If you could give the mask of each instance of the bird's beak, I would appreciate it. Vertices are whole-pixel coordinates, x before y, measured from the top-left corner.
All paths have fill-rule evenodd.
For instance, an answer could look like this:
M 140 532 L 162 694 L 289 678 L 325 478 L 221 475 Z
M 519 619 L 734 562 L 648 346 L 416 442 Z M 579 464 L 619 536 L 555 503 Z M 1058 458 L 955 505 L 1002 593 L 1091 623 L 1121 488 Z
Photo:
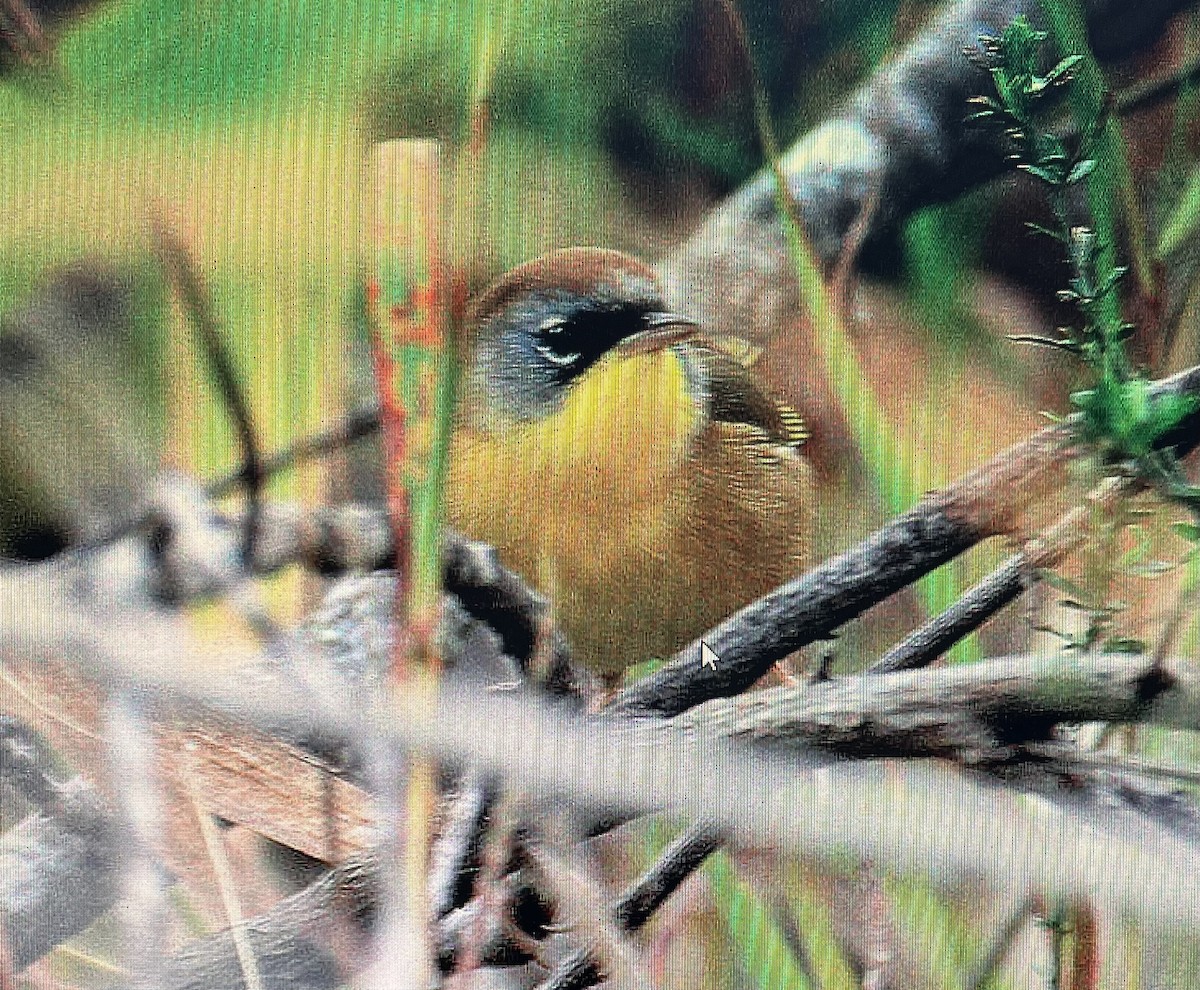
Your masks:
M 696 321 L 682 315 L 670 312 L 653 312 L 643 315 L 643 322 L 646 328 L 624 339 L 616 346 L 616 351 L 625 356 L 648 353 L 691 339 L 696 335 L 699 325 Z

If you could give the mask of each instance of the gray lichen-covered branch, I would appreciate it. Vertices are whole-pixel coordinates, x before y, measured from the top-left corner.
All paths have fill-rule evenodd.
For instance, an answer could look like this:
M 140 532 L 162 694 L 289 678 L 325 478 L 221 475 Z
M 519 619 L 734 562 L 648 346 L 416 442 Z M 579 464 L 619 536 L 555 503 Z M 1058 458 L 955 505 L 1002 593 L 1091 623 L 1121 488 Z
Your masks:
M 918 208 L 954 197 L 999 175 L 1005 167 L 1005 151 L 995 134 L 968 124 L 968 98 L 989 90 L 985 73 L 963 56 L 963 48 L 976 45 L 981 35 L 997 35 L 1019 13 L 1038 24 L 1043 16 L 1037 0 L 964 0 L 946 5 L 916 38 L 847 100 L 843 107 L 793 144 L 781 162 L 807 234 L 819 256 L 830 264 L 840 256 L 849 230 L 870 203 L 866 240 L 891 232 Z M 773 181 L 765 171 L 709 213 L 692 235 L 661 262 L 659 269 L 671 300 L 712 329 L 752 338 L 768 336 L 795 318 L 795 280 L 776 209 Z M 1169 19 L 1192 4 L 1162 0 L 1139 4 L 1095 0 L 1084 4 L 1093 48 L 1101 59 L 1122 58 L 1157 37 Z

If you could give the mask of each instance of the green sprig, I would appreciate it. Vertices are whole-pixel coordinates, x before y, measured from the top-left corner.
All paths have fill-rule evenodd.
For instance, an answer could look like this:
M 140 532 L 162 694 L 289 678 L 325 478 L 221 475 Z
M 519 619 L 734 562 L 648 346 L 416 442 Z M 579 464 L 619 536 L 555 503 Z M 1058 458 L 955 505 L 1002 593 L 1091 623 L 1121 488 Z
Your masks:
M 1096 447 L 1106 463 L 1127 463 L 1167 495 L 1200 516 L 1200 490 L 1185 482 L 1172 454 L 1156 449 L 1161 439 L 1198 407 L 1195 397 L 1154 395 L 1148 379 L 1134 370 L 1124 345 L 1134 328 L 1120 318 L 1119 287 L 1126 270 L 1113 263 L 1112 249 L 1091 226 L 1071 222 L 1072 188 L 1092 181 L 1097 168 L 1096 149 L 1108 123 L 1108 101 L 1098 98 L 1083 112 L 1078 138 L 1069 144 L 1040 124 L 1070 90 L 1086 56 L 1070 53 L 1044 73 L 1038 72 L 1048 33 L 1033 28 L 1024 17 L 1017 17 L 999 37 L 985 37 L 967 54 L 989 72 L 995 93 L 972 98 L 970 120 L 999 128 L 1009 143 L 1011 163 L 1045 188 L 1055 221 L 1054 228 L 1028 225 L 1036 232 L 1061 243 L 1073 274 L 1057 295 L 1059 301 L 1072 305 L 1079 316 L 1076 325 L 1059 328 L 1057 336 L 1013 335 L 1014 340 L 1058 349 L 1074 355 L 1095 374 L 1095 384 L 1070 396 L 1079 416 L 1078 438 Z

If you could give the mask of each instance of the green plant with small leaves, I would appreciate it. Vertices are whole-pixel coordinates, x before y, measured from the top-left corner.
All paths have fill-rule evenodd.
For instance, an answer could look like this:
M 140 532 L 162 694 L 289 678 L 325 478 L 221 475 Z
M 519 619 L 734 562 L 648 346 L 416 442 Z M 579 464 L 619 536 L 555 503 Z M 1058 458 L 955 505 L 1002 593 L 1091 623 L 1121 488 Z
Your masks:
M 1064 351 L 1079 360 L 1092 376 L 1091 386 L 1072 394 L 1074 438 L 1090 446 L 1107 470 L 1137 474 L 1200 520 L 1200 490 L 1187 483 L 1170 448 L 1161 440 L 1198 406 L 1192 397 L 1156 394 L 1148 378 L 1132 365 L 1125 345 L 1134 327 L 1122 319 L 1120 293 L 1125 270 L 1116 263 L 1111 231 L 1102 236 L 1081 208 L 1103 193 L 1106 164 L 1102 165 L 1109 108 L 1106 98 L 1087 99 L 1086 87 L 1075 88 L 1076 74 L 1087 67 L 1085 54 L 1069 53 L 1044 70 L 1048 34 L 1021 17 L 1012 21 L 999 37 L 985 37 L 968 55 L 989 74 L 994 92 L 973 98 L 970 120 L 999 129 L 1007 141 L 1011 163 L 1043 188 L 1054 221 L 1049 225 L 1027 224 L 1036 233 L 1060 244 L 1071 275 L 1056 297 L 1074 309 L 1075 319 L 1052 335 L 1016 335 L 1011 339 Z M 1121 634 L 1115 627 L 1124 604 L 1105 600 L 1114 569 L 1102 566 L 1077 583 L 1057 574 L 1042 574 L 1044 581 L 1064 594 L 1063 607 L 1078 612 L 1083 622 L 1069 632 L 1038 626 L 1063 640 L 1063 650 L 1085 652 L 1099 648 L 1109 651 L 1144 652 L 1147 644 Z M 1152 578 L 1178 565 L 1146 560 L 1148 539 L 1114 564 L 1121 572 Z M 1062 119 L 1060 109 L 1069 95 L 1075 118 L 1070 137 L 1055 132 L 1049 124 Z M 1100 526 L 1106 540 L 1131 521 L 1127 512 Z
M 1200 517 L 1200 489 L 1185 482 L 1172 453 L 1155 445 L 1198 406 L 1193 397 L 1154 394 L 1150 381 L 1133 367 L 1124 344 L 1134 328 L 1122 320 L 1118 289 L 1126 270 L 1113 263 L 1113 245 L 1101 241 L 1094 228 L 1071 218 L 1076 188 L 1089 181 L 1097 167 L 1096 146 L 1108 120 L 1108 103 L 1099 102 L 1074 130 L 1078 136 L 1067 141 L 1043 125 L 1069 90 L 1084 56 L 1069 54 L 1044 72 L 1038 71 L 1048 33 L 1036 29 L 1023 17 L 1017 17 L 999 37 L 984 37 L 969 56 L 989 72 L 995 93 L 973 97 L 971 121 L 1000 127 L 1009 143 L 1012 163 L 1044 187 L 1055 222 L 1053 228 L 1029 224 L 1034 231 L 1061 243 L 1072 273 L 1066 287 L 1057 292 L 1059 300 L 1074 306 L 1079 319 L 1072 325 L 1059 328 L 1058 336 L 1016 335 L 1011 339 L 1066 351 L 1081 360 L 1095 375 L 1093 386 L 1070 396 L 1078 412 L 1077 438 L 1095 447 L 1105 464 L 1118 464 L 1139 473 L 1167 495 Z
M 1053 572 L 1041 572 L 1040 577 L 1049 585 L 1067 596 L 1058 603 L 1060 607 L 1078 612 L 1086 621 L 1086 625 L 1077 630 L 1062 630 L 1046 625 L 1034 625 L 1035 630 L 1051 634 L 1062 641 L 1062 651 L 1086 653 L 1098 648 L 1110 653 L 1144 653 L 1147 649 L 1144 641 L 1113 632 L 1117 618 L 1127 607 L 1126 603 L 1097 601 L 1094 593 L 1080 584 Z

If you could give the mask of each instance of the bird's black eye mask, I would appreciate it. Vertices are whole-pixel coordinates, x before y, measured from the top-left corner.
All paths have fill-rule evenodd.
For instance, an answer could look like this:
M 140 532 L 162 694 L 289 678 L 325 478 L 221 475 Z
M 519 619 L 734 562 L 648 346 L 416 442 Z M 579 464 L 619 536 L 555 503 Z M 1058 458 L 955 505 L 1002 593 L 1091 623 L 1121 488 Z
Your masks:
M 541 320 L 531 334 L 530 341 L 536 356 L 550 372 L 557 384 L 564 385 L 576 378 L 599 360 L 606 352 L 626 338 L 644 329 L 642 312 L 626 308 L 612 311 L 597 310 L 577 312 L 569 316 L 551 315 Z
M 597 291 L 585 303 L 573 294 L 551 294 L 531 293 L 494 317 L 478 343 L 472 373 L 472 386 L 484 400 L 485 416 L 499 414 L 505 418 L 536 419 L 561 407 L 573 383 L 608 352 L 624 340 L 646 329 L 646 317 L 663 307 L 660 301 L 647 295 L 646 301 L 606 298 L 607 293 Z

